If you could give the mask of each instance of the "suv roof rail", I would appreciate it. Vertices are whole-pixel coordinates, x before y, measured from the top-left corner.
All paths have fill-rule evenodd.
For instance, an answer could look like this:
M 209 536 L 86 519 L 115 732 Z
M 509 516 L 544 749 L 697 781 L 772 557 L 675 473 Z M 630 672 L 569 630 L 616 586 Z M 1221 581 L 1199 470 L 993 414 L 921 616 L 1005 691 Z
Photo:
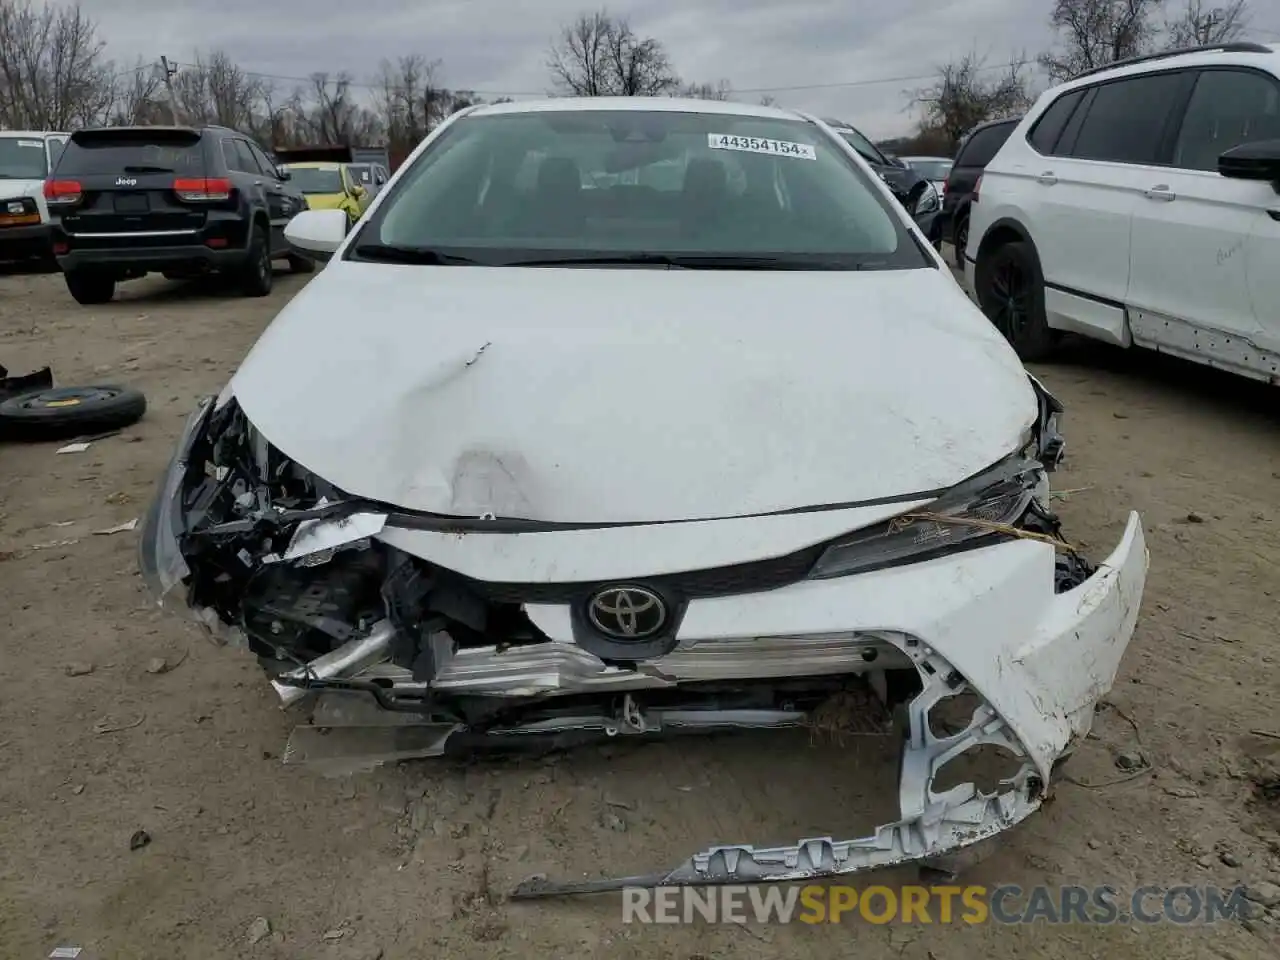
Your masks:
M 1091 68 L 1074 75 L 1071 79 L 1075 80 L 1114 69 L 1181 55 L 1206 52 L 1239 53 L 1258 53 L 1269 54 L 1274 52 L 1272 48 L 1260 43 L 1248 41 L 1238 41 L 1172 49 L 1128 58 Z

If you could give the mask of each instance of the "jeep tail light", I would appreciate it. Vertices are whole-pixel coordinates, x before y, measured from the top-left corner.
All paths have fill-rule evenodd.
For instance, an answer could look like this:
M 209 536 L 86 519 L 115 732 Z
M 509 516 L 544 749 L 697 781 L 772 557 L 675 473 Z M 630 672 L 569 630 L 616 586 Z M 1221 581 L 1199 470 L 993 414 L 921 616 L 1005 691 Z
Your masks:
M 975 182 L 972 192 L 972 197 L 971 202 L 976 204 L 979 200 L 980 188 L 982 183 L 983 175 L 980 173 Z
M 180 200 L 188 202 L 203 202 L 224 201 L 230 198 L 233 187 L 231 181 L 226 178 L 179 178 L 174 181 L 173 189 Z
M 47 205 L 68 205 L 80 202 L 83 194 L 82 186 L 78 181 L 70 180 L 51 179 L 44 182 L 43 192 Z
M 950 179 L 949 175 L 943 180 L 943 197 L 949 195 L 951 188 Z

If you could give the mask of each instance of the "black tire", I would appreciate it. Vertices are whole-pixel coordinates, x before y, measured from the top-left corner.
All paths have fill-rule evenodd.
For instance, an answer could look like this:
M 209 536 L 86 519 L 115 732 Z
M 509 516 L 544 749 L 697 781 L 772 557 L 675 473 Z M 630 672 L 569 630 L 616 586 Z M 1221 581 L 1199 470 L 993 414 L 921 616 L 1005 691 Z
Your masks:
M 240 292 L 246 297 L 264 297 L 271 293 L 273 276 L 268 235 L 266 230 L 260 226 L 254 225 L 246 258 L 240 269 Z
M 967 246 L 969 231 L 969 218 L 967 214 L 956 221 L 953 229 L 952 240 L 956 268 L 963 270 L 965 265 L 965 250 Z
M 297 274 L 310 274 L 314 272 L 315 268 L 315 263 L 311 258 L 296 254 L 289 254 L 287 259 L 291 272 Z
M 0 403 L 0 437 L 30 441 L 49 440 L 74 436 L 84 436 L 120 429 L 136 422 L 144 415 L 147 406 L 145 396 L 134 388 L 100 385 L 56 388 L 23 394 Z
M 76 301 L 83 305 L 95 305 L 104 304 L 113 300 L 116 284 L 115 278 L 108 274 L 79 270 L 65 272 L 65 281 L 69 292 Z
M 1029 243 L 1017 240 L 980 254 L 976 267 L 975 285 L 981 309 L 1013 347 L 1021 360 L 1028 362 L 1042 361 L 1051 356 L 1059 338 L 1057 333 L 1048 326 L 1045 313 L 1043 278 L 1037 254 Z

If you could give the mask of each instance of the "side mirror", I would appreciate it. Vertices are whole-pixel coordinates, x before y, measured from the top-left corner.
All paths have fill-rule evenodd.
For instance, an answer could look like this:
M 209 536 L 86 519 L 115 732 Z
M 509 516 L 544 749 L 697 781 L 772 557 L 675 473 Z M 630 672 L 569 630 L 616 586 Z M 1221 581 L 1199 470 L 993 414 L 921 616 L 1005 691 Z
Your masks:
M 1223 177 L 1248 180 L 1265 181 L 1280 185 L 1280 140 L 1268 140 L 1241 144 L 1225 152 L 1219 157 L 1218 171 Z
M 287 170 L 283 169 L 277 169 L 277 177 L 282 181 L 287 181 L 291 179 L 291 172 Z
M 345 240 L 351 221 L 345 210 L 306 210 L 295 215 L 285 227 L 285 237 L 290 244 L 306 253 L 322 258 L 329 258 Z

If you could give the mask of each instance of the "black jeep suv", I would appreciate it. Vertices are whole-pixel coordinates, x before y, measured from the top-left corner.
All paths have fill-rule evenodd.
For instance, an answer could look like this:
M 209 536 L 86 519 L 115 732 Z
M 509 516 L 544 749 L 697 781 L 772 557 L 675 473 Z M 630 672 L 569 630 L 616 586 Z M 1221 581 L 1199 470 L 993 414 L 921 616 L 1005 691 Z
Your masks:
M 288 174 L 278 170 L 256 143 L 234 130 L 212 126 L 200 128 L 144 126 L 85 129 L 73 134 L 43 190 L 53 223 L 53 250 L 72 296 L 82 304 L 100 304 L 112 300 L 117 282 L 159 272 L 172 279 L 214 272 L 225 274 L 245 296 L 266 296 L 272 288 L 272 259 L 287 258 L 293 271 L 311 272 L 315 262 L 290 248 L 283 231 L 290 218 L 307 207 L 302 195 L 287 184 Z

